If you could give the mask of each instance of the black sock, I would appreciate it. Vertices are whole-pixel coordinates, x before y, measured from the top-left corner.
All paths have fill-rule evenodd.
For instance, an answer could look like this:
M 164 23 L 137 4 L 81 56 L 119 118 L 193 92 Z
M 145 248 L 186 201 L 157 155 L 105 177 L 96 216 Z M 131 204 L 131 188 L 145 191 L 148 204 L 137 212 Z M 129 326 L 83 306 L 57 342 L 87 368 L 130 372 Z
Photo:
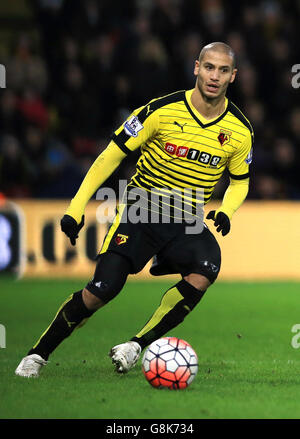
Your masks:
M 184 319 L 202 298 L 205 292 L 197 289 L 183 279 L 166 292 L 163 297 L 159 307 L 141 331 L 134 337 L 130 340 L 139 343 L 142 349 L 143 349 L 154 341 L 160 338 L 183 321 Z
M 61 342 L 71 334 L 75 328 L 84 324 L 86 319 L 90 317 L 95 311 L 88 310 L 83 301 L 82 296 L 82 290 L 74 293 L 61 305 L 54 319 L 50 325 L 42 335 L 41 337 L 31 350 L 29 351 L 27 355 L 34 354 L 40 355 L 43 359 L 47 360 L 49 356 Z

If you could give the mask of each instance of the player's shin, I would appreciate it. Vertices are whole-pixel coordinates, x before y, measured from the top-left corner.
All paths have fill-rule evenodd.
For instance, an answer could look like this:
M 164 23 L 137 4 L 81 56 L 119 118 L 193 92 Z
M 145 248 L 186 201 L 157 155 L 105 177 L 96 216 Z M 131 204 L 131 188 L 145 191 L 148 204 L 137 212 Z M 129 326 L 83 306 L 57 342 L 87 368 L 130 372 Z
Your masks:
M 43 359 L 47 360 L 49 356 L 61 342 L 71 334 L 73 330 L 82 326 L 86 321 L 95 311 L 93 310 L 89 310 L 84 304 L 82 296 L 82 290 L 74 293 L 62 304 L 50 325 L 41 336 L 37 343 L 34 346 L 28 353 L 28 355 L 33 354 L 39 354 Z
M 167 291 L 164 295 L 158 308 L 147 323 L 136 336 L 131 339 L 131 341 L 135 341 L 139 343 L 142 349 L 143 349 L 157 339 L 163 336 L 169 331 L 174 328 L 183 321 L 185 317 L 189 314 L 201 299 L 206 291 L 200 291 L 183 279 L 181 281 Z

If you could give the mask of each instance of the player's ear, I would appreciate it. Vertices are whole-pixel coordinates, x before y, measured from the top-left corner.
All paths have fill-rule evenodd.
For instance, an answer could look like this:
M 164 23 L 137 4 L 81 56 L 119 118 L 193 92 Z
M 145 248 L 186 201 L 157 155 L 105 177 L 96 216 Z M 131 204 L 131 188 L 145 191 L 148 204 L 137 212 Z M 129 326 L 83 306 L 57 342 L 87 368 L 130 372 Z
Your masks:
M 237 68 L 233 69 L 230 81 L 231 84 L 235 79 L 237 73 L 237 69 L 235 69 Z
M 200 64 L 198 60 L 195 61 L 194 71 L 194 75 L 197 76 L 198 76 L 200 69 Z

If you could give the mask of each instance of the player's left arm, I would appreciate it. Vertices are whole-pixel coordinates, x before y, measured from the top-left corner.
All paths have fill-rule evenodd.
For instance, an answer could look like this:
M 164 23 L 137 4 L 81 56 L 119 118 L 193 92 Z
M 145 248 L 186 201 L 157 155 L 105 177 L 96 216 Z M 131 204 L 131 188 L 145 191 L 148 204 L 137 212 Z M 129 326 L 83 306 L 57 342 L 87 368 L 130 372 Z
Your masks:
M 230 179 L 230 183 L 224 195 L 220 208 L 215 211 L 210 211 L 206 218 L 213 219 L 218 232 L 221 231 L 223 236 L 229 233 L 231 225 L 231 220 L 233 215 L 242 204 L 247 196 L 249 188 L 249 166 L 252 160 L 253 142 L 253 131 L 248 131 L 248 132 L 244 141 L 229 161 L 227 167 L 229 171 Z

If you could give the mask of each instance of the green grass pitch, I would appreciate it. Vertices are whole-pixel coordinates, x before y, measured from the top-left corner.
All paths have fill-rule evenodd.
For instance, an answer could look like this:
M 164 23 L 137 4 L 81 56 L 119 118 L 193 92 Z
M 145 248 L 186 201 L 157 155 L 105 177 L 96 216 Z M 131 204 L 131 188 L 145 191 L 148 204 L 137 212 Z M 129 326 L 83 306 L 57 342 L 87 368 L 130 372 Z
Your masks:
M 300 418 L 300 350 L 292 347 L 292 327 L 300 321 L 300 306 L 299 283 L 288 282 L 270 283 L 241 283 L 217 282 L 210 289 L 196 308 L 181 325 L 167 334 L 187 340 L 197 352 L 199 359 L 199 373 L 189 389 L 178 391 L 153 389 L 146 381 L 141 371 L 141 362 L 125 376 L 115 373 L 107 354 L 111 347 L 130 338 L 142 327 L 157 306 L 164 291 L 175 283 L 166 281 L 141 282 L 128 281 L 120 295 L 104 308 L 96 313 L 84 327 L 75 331 L 72 336 L 61 344 L 49 359 L 50 363 L 42 369 L 40 379 L 25 379 L 14 375 L 14 371 L 22 357 L 35 342 L 51 321 L 58 308 L 68 295 L 84 286 L 85 281 L 53 280 L 27 280 L 15 281 L 0 278 L 0 323 L 6 327 L 6 348 L 0 348 L 0 418 L 69 418 L 130 419 L 271 418 Z

